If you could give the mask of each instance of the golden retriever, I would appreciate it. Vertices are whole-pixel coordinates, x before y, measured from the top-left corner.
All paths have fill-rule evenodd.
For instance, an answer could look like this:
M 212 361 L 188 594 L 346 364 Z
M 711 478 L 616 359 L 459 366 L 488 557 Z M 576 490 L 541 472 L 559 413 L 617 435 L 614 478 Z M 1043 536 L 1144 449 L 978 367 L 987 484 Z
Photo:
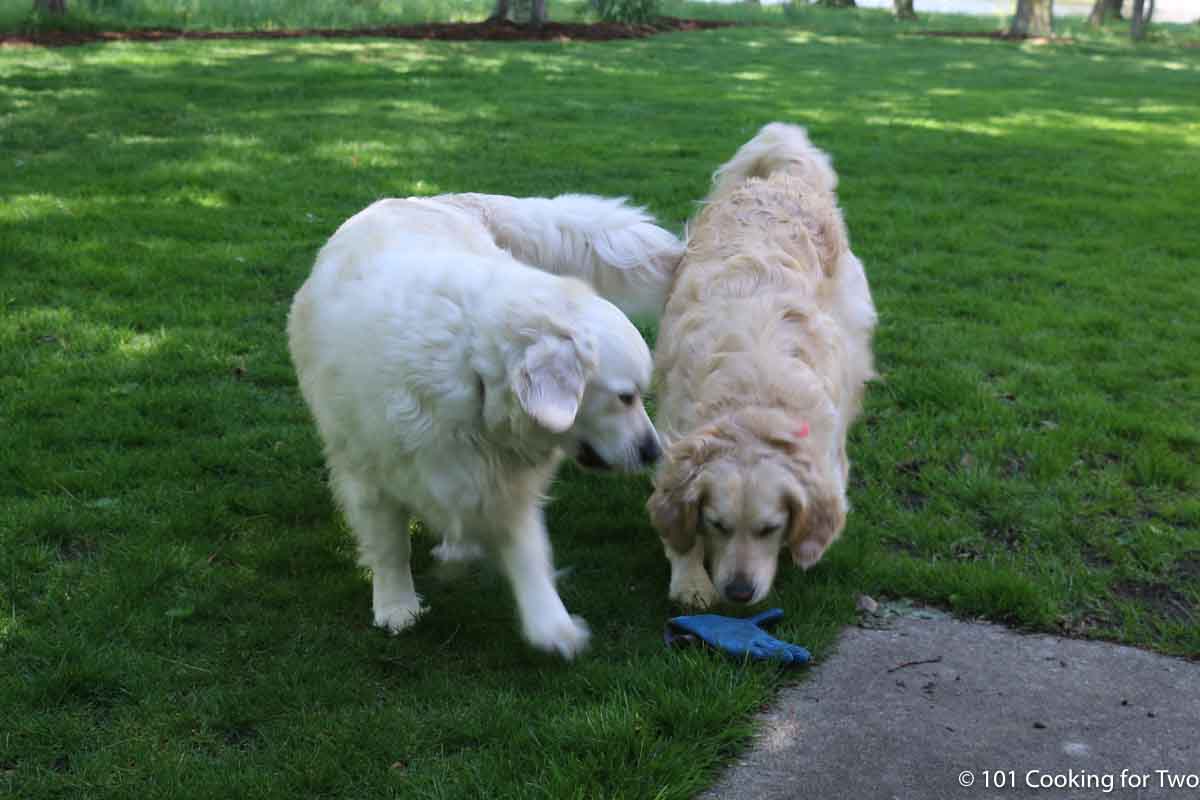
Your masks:
M 845 445 L 848 428 L 860 412 L 865 383 L 874 376 L 871 340 L 877 317 L 862 265 L 850 250 L 835 192 L 837 179 L 828 156 L 811 144 L 803 128 L 775 122 L 766 126 L 714 175 L 715 186 L 689 231 L 686 254 L 678 267 L 661 322 L 655 357 L 659 402 L 657 426 L 667 448 L 647 507 L 671 565 L 670 599 L 701 609 L 723 599 L 739 604 L 759 603 L 771 589 L 781 549 L 789 548 L 793 562 L 805 569 L 815 564 L 845 527 L 849 466 Z
M 434 553 L 442 562 L 487 556 L 498 562 L 512 586 L 525 638 L 534 646 L 570 659 L 584 649 L 590 636 L 583 620 L 569 614 L 556 590 L 550 548 L 541 506 L 557 465 L 565 454 L 588 466 L 632 471 L 657 461 L 661 446 L 641 400 L 652 376 L 652 355 L 637 330 L 613 302 L 654 313 L 653 290 L 671 273 L 682 246 L 643 212 L 614 199 L 578 195 L 522 199 L 483 195 L 448 195 L 434 198 L 382 199 L 345 222 L 321 250 L 311 274 L 295 297 L 288 320 L 289 348 L 303 394 L 320 432 L 335 494 L 358 542 L 360 562 L 372 571 L 374 624 L 395 633 L 412 626 L 425 610 L 411 576 L 409 521 L 415 515 L 445 537 Z M 611 292 L 611 303 L 572 274 L 588 278 Z

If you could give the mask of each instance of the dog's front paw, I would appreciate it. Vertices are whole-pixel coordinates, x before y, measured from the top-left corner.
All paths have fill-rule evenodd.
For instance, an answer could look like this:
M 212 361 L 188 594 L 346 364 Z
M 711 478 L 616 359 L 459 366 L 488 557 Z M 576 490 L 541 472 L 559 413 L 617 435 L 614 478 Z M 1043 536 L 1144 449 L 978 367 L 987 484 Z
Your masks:
M 829 543 L 814 539 L 806 539 L 793 549 L 793 555 L 794 563 L 802 569 L 807 570 L 814 566 L 822 557 Z
M 427 609 L 420 601 L 420 597 L 415 597 L 410 600 L 374 608 L 374 624 L 378 627 L 386 630 L 393 634 L 397 634 L 412 626 Z
M 681 581 L 677 584 L 673 582 L 669 592 L 669 599 L 687 609 L 703 610 L 715 605 L 720 602 L 720 596 L 706 573 L 700 573 L 698 577 L 693 577 L 687 580 Z
M 590 630 L 585 620 L 578 616 L 565 614 L 560 618 L 537 622 L 526 627 L 525 636 L 533 647 L 548 652 L 556 654 L 569 661 L 587 648 L 590 637 Z

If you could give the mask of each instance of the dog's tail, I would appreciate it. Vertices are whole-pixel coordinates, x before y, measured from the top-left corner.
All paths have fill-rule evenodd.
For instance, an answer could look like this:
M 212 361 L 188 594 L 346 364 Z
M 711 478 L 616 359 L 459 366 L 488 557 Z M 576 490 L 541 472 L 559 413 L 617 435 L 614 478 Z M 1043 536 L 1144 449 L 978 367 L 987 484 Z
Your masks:
M 714 188 L 709 200 L 715 200 L 733 193 L 750 178 L 764 178 L 781 171 L 801 180 L 814 190 L 831 193 L 836 189 L 837 179 L 829 156 L 810 142 L 804 127 L 776 122 L 765 125 L 756 136 L 742 146 L 730 161 L 713 174 Z
M 674 235 L 655 224 L 654 218 L 645 210 L 628 204 L 625 199 L 567 193 L 553 198 L 519 198 L 481 194 L 457 194 L 438 197 L 475 215 L 491 233 L 497 244 L 522 262 L 554 274 L 579 278 L 631 317 L 656 320 L 663 310 L 674 271 L 684 251 L 684 244 Z

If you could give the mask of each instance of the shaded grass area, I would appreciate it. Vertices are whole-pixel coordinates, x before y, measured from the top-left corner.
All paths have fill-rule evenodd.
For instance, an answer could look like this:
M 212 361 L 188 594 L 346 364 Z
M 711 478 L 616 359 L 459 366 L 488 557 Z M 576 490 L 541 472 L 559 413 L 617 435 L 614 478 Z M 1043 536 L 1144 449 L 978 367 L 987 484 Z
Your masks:
M 911 598 L 1027 628 L 1084 633 L 1180 654 L 1200 653 L 1200 530 L 1197 230 L 1200 53 L 1172 48 L 1017 46 L 847 30 L 844 17 L 814 15 L 807 27 L 760 27 L 601 45 L 424 44 L 388 41 L 175 43 L 0 52 L 0 701 L 0 794 L 22 797 L 690 797 L 744 741 L 748 718 L 782 678 L 769 670 L 661 648 L 667 568 L 642 509 L 649 481 L 563 471 L 548 512 L 567 605 L 593 625 L 593 652 L 570 668 L 528 651 L 518 638 L 507 587 L 489 572 L 463 583 L 439 584 L 426 554 L 436 538 L 418 530 L 416 578 L 434 610 L 413 630 L 395 639 L 369 628 L 369 590 L 325 489 L 318 443 L 295 388 L 282 334 L 286 308 L 320 244 L 343 219 L 377 197 L 454 191 L 629 194 L 678 229 L 707 189 L 707 175 L 767 120 L 799 121 L 835 157 L 852 244 L 867 266 L 882 318 L 877 347 L 881 373 L 852 441 L 854 508 L 845 537 L 811 573 L 784 569 L 771 601 L 788 611 L 778 633 L 823 655 L 853 613 L 855 593 Z

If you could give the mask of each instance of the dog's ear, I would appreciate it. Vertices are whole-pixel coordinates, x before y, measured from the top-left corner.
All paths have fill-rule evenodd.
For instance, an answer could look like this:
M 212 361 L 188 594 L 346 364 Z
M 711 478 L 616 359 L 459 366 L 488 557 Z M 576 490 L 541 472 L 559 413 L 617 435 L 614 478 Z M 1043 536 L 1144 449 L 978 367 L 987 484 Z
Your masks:
M 560 434 L 568 430 L 574 423 L 593 363 L 573 339 L 548 334 L 527 347 L 511 378 L 514 392 L 522 408 L 538 425 L 555 434 Z
M 832 487 L 817 487 L 817 491 L 805 492 L 796 486 L 788 495 L 789 515 L 789 525 L 787 540 L 793 563 L 805 570 L 809 569 L 819 561 L 828 547 L 842 533 L 848 509 L 846 499 L 840 492 L 832 491 Z
M 694 545 L 699 522 L 699 514 L 704 501 L 704 486 L 700 476 L 702 468 L 714 450 L 712 438 L 701 432 L 682 439 L 670 447 L 665 456 L 663 466 L 655 480 L 656 488 L 646 504 L 652 523 L 665 543 L 674 551 L 681 554 L 690 552 Z

